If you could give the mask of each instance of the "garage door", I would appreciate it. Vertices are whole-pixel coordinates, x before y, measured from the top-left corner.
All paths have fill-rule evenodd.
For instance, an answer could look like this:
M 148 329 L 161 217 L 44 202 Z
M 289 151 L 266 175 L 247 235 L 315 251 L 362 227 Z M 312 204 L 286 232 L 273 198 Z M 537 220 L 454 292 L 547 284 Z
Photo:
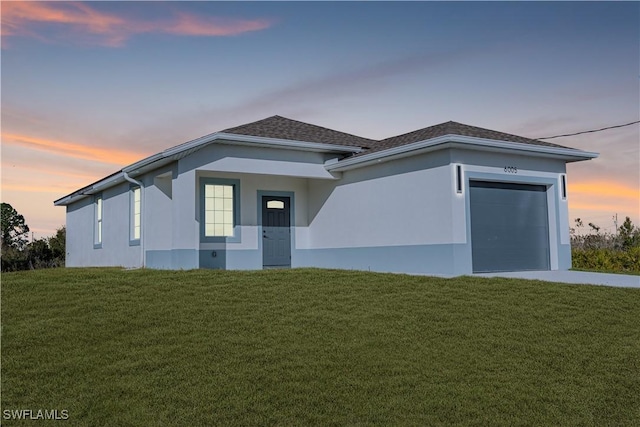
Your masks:
M 470 203 L 472 256 L 473 272 L 536 270 L 549 270 L 549 238 L 546 187 L 541 185 L 530 185 L 477 181 L 470 181 Z

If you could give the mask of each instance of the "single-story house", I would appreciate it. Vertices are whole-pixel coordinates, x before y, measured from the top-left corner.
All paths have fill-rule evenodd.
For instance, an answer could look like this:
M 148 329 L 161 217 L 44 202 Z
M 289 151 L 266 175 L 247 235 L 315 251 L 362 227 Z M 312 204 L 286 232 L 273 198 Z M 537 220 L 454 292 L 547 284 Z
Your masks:
M 571 267 L 567 195 L 566 163 L 596 158 L 599 154 L 454 122 L 448 122 L 377 141 L 278 116 L 220 131 L 164 150 L 55 201 L 56 206 L 66 206 L 67 253 L 66 266 L 114 266 L 168 269 L 260 269 L 278 267 L 314 267 L 454 275 L 494 271 L 540 270 L 563 270 Z

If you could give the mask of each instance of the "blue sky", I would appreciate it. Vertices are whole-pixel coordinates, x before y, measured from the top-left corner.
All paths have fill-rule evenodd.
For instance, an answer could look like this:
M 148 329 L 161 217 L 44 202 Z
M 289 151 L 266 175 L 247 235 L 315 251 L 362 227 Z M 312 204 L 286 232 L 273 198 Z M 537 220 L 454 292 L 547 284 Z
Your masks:
M 64 222 L 64 209 L 52 207 L 52 201 L 145 156 L 208 133 L 277 114 L 374 139 L 383 138 L 450 120 L 535 138 L 596 128 L 638 120 L 640 113 L 640 2 L 395 2 L 232 2 L 146 2 L 2 3 L 2 198 L 24 214 L 37 236 L 47 235 Z M 597 160 L 569 165 L 570 214 L 612 228 L 611 216 L 616 213 L 640 223 L 640 132 L 636 126 L 551 141 L 602 154 Z

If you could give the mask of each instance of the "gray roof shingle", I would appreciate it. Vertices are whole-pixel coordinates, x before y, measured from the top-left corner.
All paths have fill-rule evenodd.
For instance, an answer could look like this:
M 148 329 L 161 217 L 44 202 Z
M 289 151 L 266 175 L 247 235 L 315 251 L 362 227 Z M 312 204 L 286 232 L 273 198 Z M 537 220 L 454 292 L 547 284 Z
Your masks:
M 253 136 L 320 143 L 367 148 L 375 144 L 376 141 L 346 133 L 298 121 L 276 115 L 261 120 L 231 128 L 222 131 L 222 133 L 226 133 Z
M 361 154 L 369 153 L 388 149 L 430 139 L 446 135 L 457 135 L 517 143 L 559 148 L 569 148 L 563 146 L 538 140 L 477 127 L 459 123 L 452 121 L 447 122 L 421 129 L 397 136 L 384 139 L 377 142 L 372 147 Z

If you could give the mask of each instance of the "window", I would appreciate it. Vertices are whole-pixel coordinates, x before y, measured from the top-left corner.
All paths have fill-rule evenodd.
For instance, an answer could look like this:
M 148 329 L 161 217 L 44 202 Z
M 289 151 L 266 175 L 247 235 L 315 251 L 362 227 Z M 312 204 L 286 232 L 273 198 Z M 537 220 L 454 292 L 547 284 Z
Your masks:
M 456 192 L 460 194 L 461 192 L 462 194 L 462 184 L 463 186 L 462 177 L 462 169 L 461 165 L 456 165 Z
M 101 195 L 97 195 L 99 196 L 95 196 L 94 203 L 95 215 L 94 238 L 94 248 L 100 248 L 102 245 L 103 218 L 103 200 Z
M 239 180 L 206 178 L 201 178 L 201 196 L 200 200 L 201 204 L 201 238 L 204 241 L 215 242 L 239 242 L 239 234 L 240 230 L 236 226 L 239 222 Z
M 566 175 L 562 174 L 561 177 L 561 186 L 562 200 L 566 200 L 567 196 L 566 181 Z
M 284 209 L 284 202 L 279 200 L 270 200 L 268 201 L 267 202 L 267 208 L 270 209 Z
M 233 215 L 233 186 L 229 185 L 211 185 L 205 185 L 205 236 L 210 237 L 233 236 L 233 228 L 234 224 Z
M 139 244 L 141 236 L 141 188 L 139 186 L 131 188 L 130 203 L 130 244 Z

